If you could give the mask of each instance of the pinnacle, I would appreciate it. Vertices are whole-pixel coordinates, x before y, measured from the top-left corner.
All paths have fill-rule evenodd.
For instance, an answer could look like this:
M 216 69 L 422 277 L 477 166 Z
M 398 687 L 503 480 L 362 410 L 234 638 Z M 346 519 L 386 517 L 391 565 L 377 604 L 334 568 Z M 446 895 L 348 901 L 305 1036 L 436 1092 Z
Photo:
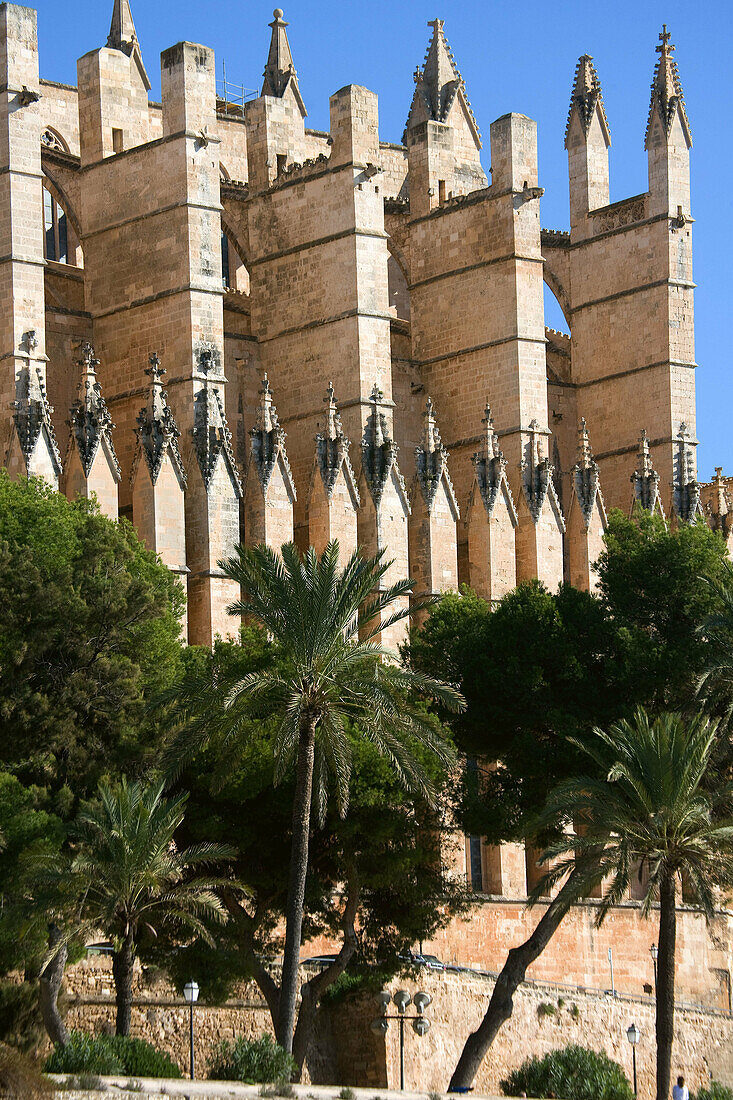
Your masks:
M 578 432 L 577 465 L 580 469 L 587 470 L 592 469 L 595 465 L 585 418 L 583 416 L 580 421 Z
M 263 382 L 262 389 L 259 391 L 261 399 L 258 407 L 256 419 L 255 431 L 263 432 L 269 432 L 279 427 L 279 423 L 276 410 L 273 401 L 273 392 L 266 372 L 263 376 Z
M 423 446 L 425 453 L 432 453 L 441 448 L 441 441 L 437 428 L 432 399 L 428 397 L 423 418 Z
M 575 78 L 567 120 L 565 136 L 565 147 L 568 148 L 568 139 L 573 113 L 578 113 L 584 135 L 587 139 L 594 114 L 597 109 L 601 126 L 607 146 L 611 143 L 609 127 L 604 105 L 601 85 L 591 55 L 585 54 L 580 57 L 576 67 Z
M 339 435 L 343 435 L 341 423 L 335 398 L 335 394 L 333 383 L 329 382 L 327 390 L 327 394 L 323 401 L 327 404 L 327 411 L 326 430 L 324 434 L 327 439 L 333 441 L 339 438 Z
M 107 46 L 125 53 L 130 57 L 134 58 L 147 89 L 149 92 L 151 86 L 145 68 L 133 19 L 129 0 L 114 0 L 114 4 L 110 30 L 107 41 Z
M 298 84 L 296 71 L 286 29 L 289 24 L 283 19 L 283 10 L 277 7 L 273 13 L 273 22 L 269 24 L 272 32 L 267 62 L 263 76 L 264 77 L 261 95 L 282 98 L 290 85 L 303 116 L 307 114 Z
M 671 36 L 665 23 L 659 37 L 659 44 L 655 48 L 659 56 L 655 68 L 651 88 L 651 97 L 645 139 L 645 148 L 649 149 L 649 144 L 655 109 L 659 114 L 666 136 L 670 136 L 671 130 L 675 115 L 678 111 L 688 148 L 692 144 L 690 127 L 686 112 L 685 102 L 677 64 L 673 56 L 676 47 L 670 42 Z
M 406 129 L 410 129 L 416 105 L 422 107 L 421 114 L 435 121 L 444 123 L 457 95 L 462 98 L 477 145 L 481 146 L 481 138 L 477 123 L 466 94 L 465 82 L 459 70 L 444 34 L 444 21 L 437 18 L 427 23 L 434 30 L 426 53 L 422 70 L 418 68 L 414 75 L 416 87 Z

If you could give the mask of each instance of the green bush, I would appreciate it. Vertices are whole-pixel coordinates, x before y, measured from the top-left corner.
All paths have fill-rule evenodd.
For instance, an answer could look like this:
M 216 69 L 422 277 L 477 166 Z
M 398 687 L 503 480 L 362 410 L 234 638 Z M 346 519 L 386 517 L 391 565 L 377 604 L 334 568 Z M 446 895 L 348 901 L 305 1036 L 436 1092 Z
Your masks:
M 123 1076 L 180 1078 L 181 1074 L 177 1065 L 166 1055 L 142 1040 L 123 1036 L 110 1036 L 102 1035 L 94 1037 L 84 1032 L 72 1031 L 67 1045 L 63 1047 L 57 1045 L 45 1063 L 44 1070 L 48 1073 L 90 1074 Z
M 733 1100 L 733 1089 L 732 1089 L 714 1080 L 710 1084 L 709 1088 L 702 1087 L 694 1096 L 694 1100 Z
M 597 1052 L 575 1045 L 571 1045 L 563 1049 L 551 1052 L 542 1058 L 534 1057 L 528 1059 L 500 1083 L 503 1094 L 511 1096 L 525 1095 L 537 1098 L 555 1097 L 559 1100 L 633 1100 L 633 1092 L 621 1067 L 601 1052 Z
M 272 1038 L 269 1034 L 264 1034 L 257 1039 L 251 1041 L 239 1036 L 233 1043 L 225 1040 L 219 1043 L 211 1055 L 208 1065 L 208 1079 L 239 1081 L 250 1084 L 265 1084 L 282 1081 L 289 1081 L 296 1067 L 294 1060 Z

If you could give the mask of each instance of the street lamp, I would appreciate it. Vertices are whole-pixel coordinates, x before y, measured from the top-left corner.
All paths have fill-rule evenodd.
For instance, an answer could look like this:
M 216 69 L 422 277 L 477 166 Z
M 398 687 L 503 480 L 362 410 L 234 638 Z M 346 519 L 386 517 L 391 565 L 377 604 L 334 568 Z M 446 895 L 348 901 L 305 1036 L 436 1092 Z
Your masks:
M 652 957 L 654 970 L 654 977 L 655 993 L 656 995 L 657 977 L 657 968 L 658 952 L 658 948 L 657 944 L 653 944 L 650 948 L 650 953 Z
M 417 992 L 413 999 L 406 990 L 398 990 L 392 998 L 387 991 L 380 992 L 376 997 L 381 1009 L 381 1015 L 372 1022 L 372 1030 L 386 1036 L 388 1029 L 388 1020 L 395 1020 L 399 1021 L 400 1055 L 400 1088 L 403 1092 L 405 1087 L 404 1064 L 404 1038 L 405 1020 L 411 1018 L 413 1030 L 419 1037 L 423 1037 L 430 1028 L 430 1021 L 425 1018 L 425 1010 L 431 1002 L 431 996 L 424 992 Z M 411 1003 L 415 1005 L 416 1013 L 415 1017 L 408 1017 L 405 1012 Z M 397 1008 L 397 1015 L 388 1015 L 387 1010 L 392 1000 Z
M 195 981 L 191 980 L 184 985 L 183 993 L 185 1001 L 188 1003 L 190 1016 L 189 1018 L 190 1056 L 190 1079 L 193 1080 L 195 1076 L 194 1057 L 194 1035 L 193 1014 L 194 1004 L 197 1002 L 199 994 L 199 986 Z
M 633 1086 L 635 1098 L 638 1094 L 637 1089 L 636 1047 L 640 1038 L 640 1031 L 636 1024 L 632 1023 L 627 1030 L 627 1036 L 632 1048 L 633 1076 Z

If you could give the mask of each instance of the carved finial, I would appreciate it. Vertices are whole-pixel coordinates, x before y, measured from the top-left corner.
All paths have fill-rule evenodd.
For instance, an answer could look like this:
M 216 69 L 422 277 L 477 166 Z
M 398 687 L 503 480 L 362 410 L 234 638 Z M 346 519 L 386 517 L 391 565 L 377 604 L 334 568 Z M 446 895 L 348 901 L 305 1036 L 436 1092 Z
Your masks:
M 640 437 L 636 469 L 632 475 L 631 480 L 634 486 L 634 500 L 651 513 L 658 509 L 660 514 L 664 515 L 659 490 L 660 476 L 654 468 L 646 429 L 642 429 Z
M 542 433 L 538 421 L 533 418 L 528 427 L 529 439 L 525 448 L 526 457 L 520 463 L 523 487 L 527 504 L 533 520 L 537 523 L 546 498 L 550 497 L 556 508 L 562 530 L 565 530 L 553 482 L 554 469 L 547 456 L 542 457 L 541 448 Z
M 701 493 L 695 470 L 695 443 L 685 423 L 681 421 L 677 438 L 677 452 L 675 458 L 675 477 L 673 483 L 673 500 L 675 516 L 682 522 L 692 522 L 697 516 L 702 514 Z
M 416 477 L 429 510 L 431 509 L 441 482 L 443 483 L 456 519 L 459 518 L 458 507 L 448 469 L 449 454 L 442 442 L 437 426 L 432 399 L 428 397 L 423 418 L 423 438 L 422 445 L 416 448 Z
M 336 440 L 342 427 L 339 419 L 333 383 L 329 382 L 327 390 L 327 394 L 323 401 L 327 404 L 327 413 L 325 437 L 331 440 Z
M 654 116 L 658 115 L 665 136 L 669 138 L 675 117 L 678 113 L 688 149 L 692 144 L 690 127 L 686 112 L 685 101 L 677 65 L 673 55 L 676 47 L 670 43 L 671 36 L 665 23 L 655 50 L 659 55 L 652 80 L 650 104 L 645 139 L 645 148 L 649 148 Z
M 156 484 L 164 459 L 167 454 L 177 473 L 181 486 L 185 488 L 187 480 L 178 444 L 180 433 L 172 411 L 168 403 L 168 396 L 163 387 L 163 377 L 166 373 L 157 352 L 149 356 L 149 367 L 144 371 L 151 379 L 150 393 L 148 404 L 140 409 L 137 419 L 138 450 L 133 463 L 130 482 L 134 481 L 141 454 L 145 459 L 153 485 Z
M 96 368 L 100 365 L 91 343 L 86 340 L 81 347 L 82 357 L 76 361 L 81 368 L 81 375 L 77 399 L 71 406 L 70 415 L 70 424 L 71 428 L 70 445 L 75 444 L 87 479 L 100 445 L 104 444 L 108 459 L 116 479 L 120 481 L 121 473 L 113 445 L 111 433 L 115 426 L 113 423 L 96 376 Z
M 107 46 L 125 53 L 135 61 L 148 91 L 151 87 L 144 64 L 133 19 L 129 0 L 115 0 L 109 35 L 107 41 Z
M 577 463 L 581 469 L 590 469 L 593 464 L 593 457 L 585 418 L 583 416 L 580 421 L 578 432 Z
M 600 488 L 600 470 L 598 463 L 594 460 L 585 418 L 581 418 L 578 429 L 577 460 L 572 472 L 575 492 L 587 531 L 591 521 L 596 500 L 600 499 L 602 516 L 605 517 L 605 508 Z
M 499 446 L 498 434 L 494 431 L 494 423 L 488 399 L 485 406 L 485 414 L 481 421 L 484 427 L 483 449 L 473 454 L 472 458 L 479 490 L 487 515 L 491 517 L 501 489 L 503 488 L 514 523 L 516 523 L 516 510 L 506 475 L 507 462 Z
M 588 138 L 594 115 L 597 113 L 607 148 L 611 143 L 610 131 L 604 105 L 601 85 L 591 55 L 585 54 L 580 57 L 576 67 L 575 77 L 565 131 L 565 147 L 568 148 L 569 134 L 573 115 L 577 113 L 584 137 Z
M 368 417 L 361 442 L 362 466 L 366 481 L 375 504 L 378 506 L 391 472 L 396 463 L 397 447 L 390 435 L 389 425 L 380 405 L 385 395 L 375 382 L 370 395 L 371 412 Z M 407 498 L 403 480 L 398 470 L 398 479 L 401 490 Z
M 273 22 L 269 24 L 272 31 L 270 45 L 261 94 L 281 99 L 289 86 L 291 88 L 303 118 L 307 113 L 298 85 L 297 77 L 286 29 L 289 24 L 283 19 L 283 10 L 277 7 L 273 13 Z
M 457 67 L 444 33 L 444 20 L 436 19 L 428 22 L 433 32 L 422 70 L 417 69 L 415 75 L 416 88 L 406 126 L 406 131 L 426 118 L 445 123 L 457 95 L 461 98 L 477 147 L 481 147 L 480 133 L 466 94 L 464 79 Z
M 317 461 L 328 499 L 332 497 L 339 474 L 344 469 L 353 499 L 359 504 L 359 494 L 349 456 L 350 441 L 345 437 L 336 402 L 333 384 L 329 382 L 324 401 L 327 405 L 327 417 L 325 430 L 316 435 Z
M 432 399 L 428 396 L 423 421 L 423 447 L 426 453 L 431 453 L 437 450 L 441 445 L 439 434 L 437 430 Z

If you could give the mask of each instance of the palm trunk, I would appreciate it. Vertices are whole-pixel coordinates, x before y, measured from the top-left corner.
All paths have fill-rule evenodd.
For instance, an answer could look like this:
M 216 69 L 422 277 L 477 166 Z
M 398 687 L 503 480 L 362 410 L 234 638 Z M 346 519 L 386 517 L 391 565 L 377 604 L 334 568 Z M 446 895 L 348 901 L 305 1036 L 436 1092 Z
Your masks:
M 56 953 L 41 972 L 39 980 L 39 1002 L 44 1025 L 50 1039 L 55 1045 L 66 1046 L 69 1039 L 68 1032 L 58 1010 L 57 1002 L 63 979 L 68 953 L 67 943 L 61 943 Z M 49 926 L 48 945 L 51 950 L 62 938 L 61 929 L 53 923 Z
M 576 868 L 570 875 L 563 887 L 551 902 L 529 939 L 519 946 L 510 950 L 505 964 L 497 979 L 487 1011 L 478 1029 L 469 1035 L 447 1090 L 470 1088 L 485 1056 L 504 1022 L 511 1017 L 513 1009 L 513 995 L 524 979 L 529 965 L 536 960 L 545 948 L 578 895 L 578 881 L 581 873 Z
M 660 887 L 660 918 L 658 948 L 658 969 L 656 991 L 657 1100 L 668 1100 L 670 1090 L 672 1049 L 674 1034 L 674 1003 L 675 981 L 676 926 L 675 874 L 669 871 L 662 880 Z
M 288 1053 L 292 1053 L 297 993 L 305 888 L 308 866 L 310 818 L 314 763 L 316 717 L 306 716 L 301 722 L 298 751 L 295 792 L 293 805 L 291 857 L 286 916 L 286 931 L 277 1036 L 278 1041 Z
M 119 950 L 113 953 L 113 974 L 116 996 L 116 1035 L 128 1036 L 130 1032 L 134 957 L 134 939 L 132 930 L 128 930 Z

